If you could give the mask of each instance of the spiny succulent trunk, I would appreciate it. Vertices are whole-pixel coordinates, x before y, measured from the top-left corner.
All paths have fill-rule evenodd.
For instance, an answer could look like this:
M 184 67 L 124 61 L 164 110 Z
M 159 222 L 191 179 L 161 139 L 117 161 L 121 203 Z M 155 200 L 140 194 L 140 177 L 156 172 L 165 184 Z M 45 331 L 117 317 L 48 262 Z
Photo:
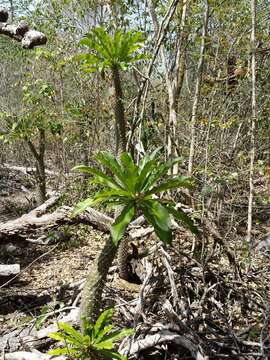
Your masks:
M 99 256 L 93 265 L 88 274 L 84 288 L 82 292 L 80 311 L 80 315 L 88 319 L 92 323 L 96 321 L 99 315 L 103 290 L 109 269 L 117 253 L 117 247 L 113 243 L 110 236 L 106 241 L 106 243 Z M 126 126 L 123 99 L 123 94 L 118 66 L 113 66 L 112 69 L 113 82 L 115 91 L 115 102 L 114 109 L 115 113 L 116 129 L 115 133 L 116 141 L 116 156 L 126 151 L 127 142 L 126 137 Z M 124 278 L 128 278 L 127 249 L 127 245 L 126 241 L 120 242 L 119 257 L 119 263 L 120 273 Z
M 126 127 L 125 113 L 123 101 L 123 93 L 122 89 L 120 76 L 118 66 L 112 67 L 113 81 L 115 93 L 115 110 L 116 132 L 115 134 L 116 138 L 116 144 L 119 144 L 116 147 L 116 156 L 120 156 L 124 152 L 127 150 Z M 127 281 L 129 279 L 128 256 L 129 240 L 125 236 L 121 241 L 119 245 L 118 256 L 119 276 Z M 120 213 L 120 208 L 119 210 L 119 214 L 116 214 L 117 217 Z
M 112 237 L 108 237 L 105 244 L 98 257 L 89 271 L 86 280 L 82 293 L 81 299 L 80 312 L 81 317 L 85 317 L 87 319 L 92 323 L 96 321 L 98 317 L 100 310 L 103 289 L 104 287 L 109 269 L 113 261 L 116 256 L 117 250 L 117 246 L 115 246 L 111 238 Z
M 119 274 L 120 278 L 121 278 L 128 281 L 130 278 L 130 272 L 128 259 L 129 253 L 129 238 L 127 237 L 123 237 L 119 245 L 118 252 L 118 262 Z
M 113 81 L 115 93 L 115 102 L 114 106 L 116 126 L 115 137 L 116 135 L 116 144 L 119 144 L 119 146 L 116 150 L 116 155 L 118 155 L 119 151 L 121 152 L 125 152 L 126 150 L 127 145 L 126 132 L 126 123 L 124 110 L 123 97 L 123 93 L 122 89 L 120 76 L 118 67 L 113 65 L 112 70 Z

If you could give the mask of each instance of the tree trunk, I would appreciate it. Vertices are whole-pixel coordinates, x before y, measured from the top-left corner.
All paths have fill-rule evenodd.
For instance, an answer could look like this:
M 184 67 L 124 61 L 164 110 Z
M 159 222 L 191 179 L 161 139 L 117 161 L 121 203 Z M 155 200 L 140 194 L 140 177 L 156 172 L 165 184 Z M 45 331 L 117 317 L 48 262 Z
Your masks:
M 37 200 L 37 204 L 39 205 L 43 204 L 46 200 L 46 175 L 45 170 L 44 159 L 42 156 L 40 158 L 36 160 L 37 178 L 37 196 L 36 194 Z
M 193 165 L 195 149 L 196 133 L 196 128 L 197 112 L 200 95 L 201 87 L 201 83 L 203 70 L 204 60 L 205 46 L 208 26 L 209 12 L 209 5 L 208 0 L 206 0 L 206 6 L 204 18 L 203 32 L 201 40 L 201 45 L 200 56 L 198 64 L 197 75 L 195 90 L 192 109 L 191 124 L 191 138 L 189 155 L 188 170 L 188 176 L 192 176 L 193 169 Z
M 124 151 L 125 153 L 127 145 L 126 132 L 126 124 L 124 108 L 123 99 L 123 93 L 122 89 L 120 76 L 118 67 L 114 66 L 112 69 L 114 89 L 115 91 L 115 111 L 116 131 L 115 135 L 116 137 L 116 141 L 119 145 L 119 149 L 116 149 L 116 155 L 120 156 Z M 128 243 L 129 241 L 127 237 L 124 237 L 121 241 L 119 245 L 118 258 L 119 272 L 119 276 L 127 281 L 129 279 L 128 262 L 128 247 L 129 249 Z M 116 216 L 120 215 L 120 210 L 116 212 Z
M 37 204 L 40 205 L 46 201 L 46 182 L 45 161 L 44 163 L 45 149 L 46 141 L 45 134 L 45 130 L 43 129 L 39 129 L 39 151 L 37 151 L 35 145 L 29 140 L 27 140 L 27 143 L 36 161 L 36 186 L 37 192 L 36 196 Z
M 251 13 L 252 19 L 251 40 L 252 56 L 251 61 L 252 83 L 252 116 L 250 130 L 250 161 L 249 190 L 248 213 L 247 236 L 247 241 L 249 244 L 249 257 L 251 262 L 252 237 L 251 230 L 252 232 L 252 217 L 253 207 L 254 185 L 254 169 L 255 147 L 255 123 L 257 114 L 256 109 L 256 0 L 251 0 Z
M 168 66 L 163 44 L 160 49 L 162 64 L 164 69 L 165 75 L 166 84 L 168 93 L 169 107 L 169 116 L 167 130 L 167 156 L 169 159 L 177 156 L 178 140 L 176 136 L 177 118 L 177 114 L 178 100 L 180 95 L 184 77 L 185 62 L 184 61 L 184 52 L 182 48 L 183 40 L 187 35 L 183 33 L 186 22 L 188 6 L 188 0 L 184 0 L 182 4 L 182 13 L 180 23 L 180 30 L 177 41 L 177 50 L 175 58 L 173 71 Z M 148 0 L 148 6 L 150 15 L 152 19 L 156 35 L 157 37 L 160 29 L 154 3 L 152 0 Z M 178 164 L 175 164 L 173 168 L 173 174 L 178 174 Z

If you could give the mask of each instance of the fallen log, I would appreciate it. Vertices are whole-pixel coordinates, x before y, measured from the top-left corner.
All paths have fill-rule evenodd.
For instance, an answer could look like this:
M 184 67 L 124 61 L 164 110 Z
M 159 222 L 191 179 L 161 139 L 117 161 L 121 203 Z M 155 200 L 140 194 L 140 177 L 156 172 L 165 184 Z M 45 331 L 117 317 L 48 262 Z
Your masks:
M 0 277 L 4 277 L 12 275 L 15 275 L 19 273 L 20 271 L 20 265 L 18 264 L 8 264 L 4 265 L 0 265 Z
M 5 360 L 51 360 L 49 359 L 58 360 L 62 360 L 67 359 L 66 356 L 60 355 L 62 356 L 57 356 L 57 357 L 46 354 L 44 354 L 36 350 L 34 351 L 33 349 L 33 352 L 20 351 L 12 353 L 5 354 Z
M 20 172 L 25 175 L 31 175 L 35 173 L 36 173 L 36 169 L 32 167 L 18 166 L 10 165 L 6 163 L 3 164 L 3 169 L 6 169 L 14 171 Z M 45 170 L 46 175 L 55 176 L 58 174 L 56 172 L 46 169 Z
M 89 209 L 83 214 L 76 217 L 71 217 L 72 209 L 71 207 L 63 206 L 55 210 L 54 212 L 42 215 L 40 211 L 36 209 L 28 213 L 17 219 L 9 221 L 0 225 L 0 240 L 2 243 L 8 241 L 19 241 L 23 240 L 33 242 L 29 237 L 31 235 L 40 234 L 41 231 L 46 232 L 50 230 L 55 229 L 61 225 L 68 224 L 83 223 L 87 223 L 102 231 L 108 232 L 112 219 L 104 215 L 93 209 Z
M 188 350 L 191 354 L 193 359 L 198 360 L 206 360 L 210 358 L 203 354 L 202 350 L 198 344 L 194 343 L 186 336 L 177 334 L 177 333 L 167 330 L 161 330 L 155 334 L 151 335 L 147 335 L 142 339 L 135 341 L 127 346 L 127 347 L 120 350 L 120 354 L 125 354 L 132 355 L 137 354 L 147 349 L 149 349 L 161 344 L 166 343 L 173 343 L 178 346 L 180 346 Z
M 19 218 L 0 224 L 0 243 L 11 241 L 16 242 L 26 241 L 43 245 L 45 236 L 40 236 L 41 232 L 47 232 L 55 229 L 61 225 L 83 223 L 88 224 L 97 229 L 103 232 L 109 232 L 110 227 L 113 222 L 112 218 L 92 208 L 87 208 L 85 212 L 75 217 L 71 216 L 72 212 L 72 208 L 67 206 L 61 206 L 51 213 L 47 213 L 50 208 L 56 203 L 59 198 L 59 194 L 55 194 L 43 204 L 24 215 Z M 140 227 L 136 224 L 143 222 L 141 218 L 138 218 L 131 223 L 129 227 L 132 239 L 134 239 L 143 237 L 154 231 L 151 227 L 145 229 Z M 38 235 L 38 239 L 34 238 L 37 233 Z

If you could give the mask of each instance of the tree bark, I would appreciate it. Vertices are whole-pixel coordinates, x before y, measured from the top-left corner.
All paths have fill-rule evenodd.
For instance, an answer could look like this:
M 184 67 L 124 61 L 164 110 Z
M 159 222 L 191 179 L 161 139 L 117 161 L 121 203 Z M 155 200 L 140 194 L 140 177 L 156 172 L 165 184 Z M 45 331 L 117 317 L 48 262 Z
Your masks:
M 39 129 L 39 151 L 36 150 L 36 148 L 33 143 L 29 140 L 27 140 L 27 142 L 28 146 L 34 157 L 36 162 L 36 185 L 37 192 L 36 196 L 37 204 L 40 205 L 46 201 L 46 175 L 44 158 L 45 154 L 45 144 L 46 146 L 45 130 L 43 129 Z
M 81 223 L 91 224 L 95 228 L 104 232 L 109 232 L 110 226 L 113 221 L 113 219 L 89 207 L 84 213 L 73 218 L 71 216 L 72 208 L 65 206 L 60 207 L 51 213 L 47 213 L 48 209 L 57 201 L 58 197 L 54 196 L 43 204 L 42 205 L 17 219 L 9 221 L 0 225 L 0 243 L 12 241 L 19 242 L 27 240 L 32 242 L 36 241 L 29 239 L 30 236 L 39 235 L 44 231 L 48 232 L 51 229 L 55 229 L 59 226 L 64 224 Z
M 20 271 L 20 265 L 18 264 L 8 264 L 4 265 L 0 265 L 0 277 L 2 276 L 6 276 L 15 275 L 19 273 Z
M 120 146 L 116 150 L 116 156 L 120 156 L 123 152 L 127 151 L 126 125 L 125 113 L 123 101 L 123 93 L 119 71 L 119 67 L 115 66 L 112 69 L 113 81 L 115 92 L 115 110 L 116 132 L 116 143 Z M 123 237 L 119 245 L 118 258 L 119 272 L 119 276 L 127 281 L 129 278 L 128 263 L 128 255 L 129 241 L 128 237 Z M 119 208 L 115 215 L 116 217 L 120 214 L 121 210 Z

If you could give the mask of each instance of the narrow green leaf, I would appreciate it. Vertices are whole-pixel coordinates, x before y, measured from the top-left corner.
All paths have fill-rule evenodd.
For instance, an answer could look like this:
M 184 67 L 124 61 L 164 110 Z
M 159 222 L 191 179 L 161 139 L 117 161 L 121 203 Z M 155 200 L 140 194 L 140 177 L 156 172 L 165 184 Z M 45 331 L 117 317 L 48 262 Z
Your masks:
M 182 158 L 179 157 L 169 161 L 162 165 L 159 165 L 156 170 L 157 171 L 153 171 L 152 175 L 150 175 L 147 181 L 144 185 L 142 189 L 144 191 L 148 191 L 151 187 L 155 185 L 157 181 L 161 179 L 161 177 L 165 174 L 167 174 L 168 170 L 172 168 L 174 164 L 178 163 L 178 162 L 182 161 Z
M 59 348 L 50 350 L 46 353 L 49 355 L 55 355 L 53 356 L 62 355 L 68 355 L 70 352 L 69 348 L 65 347 L 63 348 Z
M 103 341 L 101 342 L 100 342 L 94 345 L 94 346 L 97 350 L 106 349 L 104 350 L 109 350 L 113 349 L 113 345 L 112 341 Z
M 80 345 L 82 342 L 82 337 L 79 341 L 71 335 L 66 333 L 67 332 L 63 332 L 59 333 L 52 333 L 47 336 L 55 340 L 68 343 L 72 346 L 80 346 Z
M 127 187 L 127 180 L 122 168 L 114 156 L 108 152 L 102 151 L 104 152 L 99 152 L 96 156 L 96 158 L 101 164 L 109 169 L 115 177 L 119 179 L 122 186 Z
M 111 227 L 111 232 L 112 240 L 116 246 L 122 237 L 128 224 L 129 224 L 134 216 L 135 212 L 134 204 L 132 203 L 131 203 L 124 207 L 124 208 L 121 213 L 116 219 L 114 222 Z
M 157 160 L 157 156 L 163 147 L 158 147 L 158 148 L 154 150 L 151 154 L 147 154 L 140 160 L 139 165 L 139 172 L 141 173 L 146 165 L 147 165 L 147 163 L 153 160 Z
M 97 27 L 92 30 L 93 33 L 96 37 L 94 45 L 93 48 L 103 54 L 107 59 L 111 59 L 112 58 L 112 54 L 111 50 L 112 46 L 112 41 L 108 33 L 101 27 Z
M 90 337 L 92 340 L 94 331 L 94 326 L 91 324 L 89 322 L 85 317 L 82 317 L 82 334 L 83 332 L 84 336 L 86 336 Z
M 113 314 L 113 310 L 114 309 L 110 308 L 101 313 L 98 318 L 94 326 L 94 338 L 96 339 L 98 336 L 101 330 L 103 330 L 106 324 L 111 320 Z
M 87 47 L 92 48 L 93 41 L 89 37 L 85 37 L 79 41 L 79 44 L 85 46 L 89 46 Z
M 149 155 L 146 154 L 140 161 L 139 166 L 139 176 L 136 183 L 136 191 L 139 192 L 146 187 L 148 188 L 152 185 L 150 183 L 148 187 L 147 187 L 149 179 L 151 179 L 151 174 L 156 171 L 154 170 L 159 166 L 157 162 L 157 156 L 160 151 L 163 147 L 159 147 Z
M 166 205 L 165 205 L 168 212 L 172 214 L 175 219 L 179 220 L 185 225 L 189 228 L 190 231 L 196 235 L 198 235 L 199 232 L 197 227 L 194 224 L 193 220 L 182 210 L 177 210 L 170 206 Z
M 147 182 L 151 175 L 153 170 L 154 170 L 157 165 L 157 161 L 155 160 L 149 160 L 144 166 L 138 178 L 137 177 L 136 187 L 136 191 L 138 192 L 142 191 L 143 188 L 147 186 Z
M 104 184 L 112 188 L 117 189 L 122 188 L 112 177 L 105 174 L 101 171 L 95 168 L 87 166 L 81 165 L 77 165 L 79 166 L 76 166 L 71 170 L 75 171 L 88 174 L 95 175 L 96 177 L 96 179 L 102 179 L 103 183 Z
M 121 41 L 123 41 L 124 35 L 122 30 L 117 30 L 114 35 L 112 39 L 113 56 L 115 59 L 118 58 L 119 54 L 123 56 L 121 45 Z
M 130 199 L 130 193 L 124 190 L 120 189 L 105 189 L 96 193 L 95 197 L 93 198 L 98 199 L 103 199 L 115 197 L 120 199 L 123 198 Z
M 111 208 L 117 206 L 123 206 L 128 205 L 126 204 L 130 202 L 130 198 L 118 197 L 113 197 L 110 199 L 106 199 L 106 201 L 103 201 L 103 203 L 106 207 Z
M 120 158 L 123 170 L 126 177 L 126 182 L 130 191 L 135 192 L 135 186 L 138 175 L 138 166 L 135 164 L 134 163 L 132 157 L 127 153 L 123 153 Z
M 149 200 L 141 202 L 141 207 L 144 215 L 146 219 L 154 228 L 156 234 L 160 240 L 167 244 L 171 244 L 172 240 L 172 231 L 170 227 L 170 217 L 168 212 L 166 208 L 159 203 L 158 201 L 154 200 Z
M 100 330 L 97 337 L 96 338 L 94 343 L 98 344 L 101 341 L 103 341 L 103 337 L 110 331 L 112 330 L 113 326 L 112 324 L 105 326 L 104 328 Z
M 63 322 L 59 322 L 58 325 L 59 329 L 64 331 L 67 334 L 71 336 L 80 344 L 80 341 L 81 343 L 83 337 L 80 332 L 79 332 L 73 328 L 73 327 L 68 324 Z
M 90 198 L 76 204 L 72 212 L 71 216 L 73 217 L 78 215 L 87 209 L 87 207 L 90 207 L 96 204 L 97 203 L 102 201 L 102 199 L 92 199 Z
M 114 342 L 117 340 L 122 338 L 133 334 L 134 333 L 134 329 L 121 329 L 123 330 L 115 331 L 104 337 L 104 341 L 109 341 L 107 340 Z
M 99 350 L 99 353 L 105 357 L 105 358 L 110 359 L 123 360 L 127 360 L 127 357 L 124 355 L 119 354 L 118 352 L 107 350 Z
M 57 332 L 52 332 L 54 333 L 49 333 L 48 336 L 49 338 L 59 341 L 64 341 L 64 338 L 62 334 Z
M 166 191 L 172 189 L 176 189 L 181 187 L 186 188 L 192 188 L 192 184 L 190 178 L 184 176 L 180 176 L 168 180 L 154 187 L 150 190 L 145 193 L 145 195 L 157 194 L 163 191 Z

